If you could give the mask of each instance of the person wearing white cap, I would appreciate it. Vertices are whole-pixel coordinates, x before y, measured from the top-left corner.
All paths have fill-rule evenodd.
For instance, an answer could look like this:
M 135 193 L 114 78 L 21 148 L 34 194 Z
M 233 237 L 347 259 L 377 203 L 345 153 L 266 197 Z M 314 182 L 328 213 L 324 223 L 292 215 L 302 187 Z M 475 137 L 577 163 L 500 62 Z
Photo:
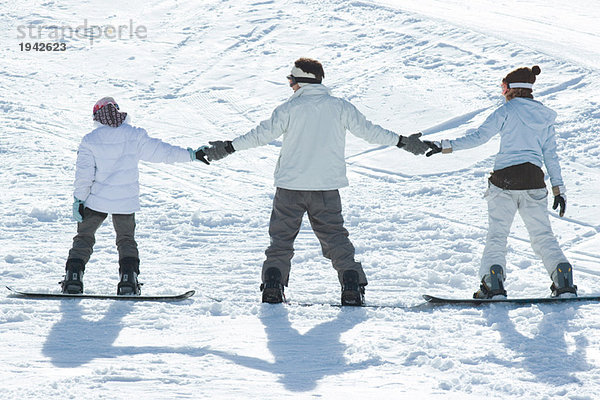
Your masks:
M 288 285 L 291 262 L 294 253 L 293 244 L 301 226 L 303 215 L 307 213 L 312 227 L 321 244 L 324 256 L 331 260 L 342 287 L 342 305 L 362 305 L 364 301 L 364 291 L 367 281 L 362 265 L 354 259 L 355 249 L 348 237 L 348 231 L 344 228 L 339 189 L 348 185 L 345 158 L 345 137 L 346 130 L 370 143 L 399 147 L 414 154 L 423 154 L 430 148 L 419 140 L 420 133 L 404 137 L 372 123 L 348 101 L 334 96 L 322 82 L 325 74 L 321 63 L 312 59 L 300 58 L 294 64 L 287 78 L 294 93 L 291 98 L 274 110 L 270 119 L 262 122 L 249 132 L 230 141 L 214 141 L 205 151 L 209 160 L 218 160 L 234 152 L 264 145 L 283 135 L 280 153 L 275 170 L 276 193 L 274 198 L 269 230 L 271 240 L 262 269 L 262 301 L 268 303 L 279 303 L 284 301 L 284 286 Z
M 506 253 L 507 239 L 515 215 L 518 211 L 529 233 L 533 250 L 542 261 L 552 281 L 551 295 L 560 297 L 577 296 L 577 287 L 573 284 L 572 267 L 562 251 L 552 231 L 547 210 L 547 192 L 542 165 L 546 167 L 550 180 L 554 197 L 553 209 L 559 209 L 559 216 L 563 218 L 566 207 L 566 193 L 558 157 L 555 130 L 556 112 L 533 99 L 533 85 L 541 71 L 538 66 L 515 69 L 501 81 L 502 93 L 506 100 L 505 104 L 494 111 L 477 130 L 457 139 L 437 142 L 424 141 L 432 148 L 427 156 L 439 153 L 447 154 L 460 150 L 476 147 L 488 141 L 497 134 L 501 134 L 500 149 L 495 159 L 494 170 L 490 177 L 485 197 L 488 204 L 489 227 L 479 271 L 481 282 L 480 289 L 474 294 L 474 298 L 506 297 L 504 282 L 506 278 Z
M 152 162 L 172 163 L 199 160 L 208 163 L 201 148 L 194 150 L 171 145 L 150 137 L 144 129 L 130 125 L 130 119 L 126 112 L 121 112 L 117 103 L 112 97 L 105 97 L 96 102 L 93 109 L 93 119 L 96 125 L 92 131 L 83 137 L 78 150 L 74 186 L 73 218 L 78 222 L 76 235 L 66 263 L 64 279 L 61 283 L 63 293 L 76 294 L 83 292 L 83 273 L 93 251 L 96 231 L 107 217 L 111 213 L 116 236 L 116 241 L 119 257 L 119 282 L 117 288 L 117 295 L 140 295 L 140 286 L 137 280 L 140 264 L 137 245 L 135 238 L 135 212 L 140 209 L 139 194 L 139 177 L 138 162 L 142 160 Z

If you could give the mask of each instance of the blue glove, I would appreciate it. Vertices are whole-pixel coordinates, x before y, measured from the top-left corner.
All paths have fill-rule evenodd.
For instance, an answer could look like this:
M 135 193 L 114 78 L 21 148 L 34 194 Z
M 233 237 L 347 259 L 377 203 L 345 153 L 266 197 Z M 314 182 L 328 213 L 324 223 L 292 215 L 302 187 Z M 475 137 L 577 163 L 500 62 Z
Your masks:
M 84 206 L 84 202 L 74 197 L 73 210 L 73 217 L 77 222 L 81 223 L 83 220 Z
M 195 150 L 191 148 L 187 148 L 188 151 L 190 155 L 191 161 L 199 160 L 203 162 L 208 165 L 210 165 L 209 164 L 208 160 L 204 157 L 206 156 L 205 151 L 208 147 L 209 146 L 202 146 Z

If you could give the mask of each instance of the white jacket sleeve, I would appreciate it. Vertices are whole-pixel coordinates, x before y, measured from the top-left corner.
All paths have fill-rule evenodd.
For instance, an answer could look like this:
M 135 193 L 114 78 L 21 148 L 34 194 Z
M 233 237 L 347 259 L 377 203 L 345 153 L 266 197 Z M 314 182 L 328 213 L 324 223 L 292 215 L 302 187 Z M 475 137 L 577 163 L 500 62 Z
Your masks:
M 279 137 L 287 130 L 289 123 L 289 115 L 283 107 L 284 106 L 278 106 L 273 112 L 270 119 L 263 121 L 256 127 L 244 135 L 238 137 L 231 142 L 235 150 L 244 150 L 265 145 Z
M 450 141 L 453 151 L 473 148 L 488 142 L 491 138 L 500 132 L 506 120 L 507 115 L 505 107 L 500 107 L 491 114 L 478 129 L 462 137 Z
M 138 152 L 138 156 L 140 160 L 158 163 L 166 163 L 170 164 L 178 162 L 182 162 L 191 161 L 189 153 L 187 149 L 178 146 L 174 146 L 164 142 L 159 139 L 151 138 L 143 128 L 137 128 L 138 132 L 138 144 L 137 148 Z
M 555 130 L 554 125 L 548 126 L 548 135 L 547 139 L 543 145 L 542 150 L 544 161 L 547 171 L 550 177 L 551 185 L 554 186 L 564 186 L 562 177 L 561 170 L 557 153 L 557 145 L 555 135 Z
M 369 121 L 355 106 L 348 102 L 344 102 L 342 120 L 344 127 L 354 135 L 363 139 L 370 143 L 392 146 L 396 146 L 399 140 L 399 135 Z
M 91 150 L 83 140 L 79 147 L 77 155 L 76 168 L 74 186 L 75 188 L 74 193 L 74 197 L 84 202 L 89 196 L 92 184 L 95 178 L 95 160 Z

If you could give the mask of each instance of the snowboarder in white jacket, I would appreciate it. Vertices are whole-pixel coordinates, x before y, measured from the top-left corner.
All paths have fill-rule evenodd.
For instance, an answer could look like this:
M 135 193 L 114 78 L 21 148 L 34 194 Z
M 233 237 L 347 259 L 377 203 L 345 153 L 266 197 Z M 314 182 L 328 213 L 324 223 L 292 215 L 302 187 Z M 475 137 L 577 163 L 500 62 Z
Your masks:
M 505 104 L 493 112 L 477 130 L 463 137 L 439 142 L 426 142 L 432 149 L 426 156 L 438 153 L 450 153 L 454 151 L 476 147 L 486 142 L 499 133 L 501 137 L 500 147 L 485 196 L 488 203 L 489 227 L 479 273 L 481 285 L 473 298 L 484 298 L 505 297 L 504 281 L 506 277 L 506 253 L 507 239 L 515 215 L 518 210 L 529 233 L 533 250 L 541 259 L 552 281 L 552 296 L 576 296 L 577 289 L 573 282 L 571 265 L 561 250 L 552 230 L 548 216 L 547 203 L 547 191 L 542 168 L 544 164 L 549 175 L 554 197 L 553 209 L 559 208 L 560 218 L 564 215 L 566 207 L 566 193 L 558 157 L 554 126 L 556 113 L 532 98 L 533 85 L 541 71 L 538 66 L 515 69 L 502 80 L 502 93 L 506 100 Z
M 348 231 L 344 228 L 339 189 L 348 185 L 345 158 L 345 136 L 347 130 L 370 143 L 400 147 L 415 154 L 423 154 L 430 148 L 419 140 L 420 133 L 405 137 L 371 123 L 348 101 L 332 96 L 329 89 L 321 84 L 324 74 L 323 68 L 320 62 L 305 57 L 296 61 L 287 79 L 294 92 L 291 98 L 276 108 L 269 119 L 262 122 L 249 132 L 230 141 L 211 142 L 205 152 L 209 160 L 219 160 L 234 152 L 264 145 L 283 135 L 281 150 L 274 174 L 276 190 L 269 228 L 271 243 L 267 250 L 262 270 L 262 301 L 268 303 L 279 303 L 284 301 L 284 286 L 288 285 L 291 262 L 294 252 L 293 244 L 301 226 L 303 215 L 307 212 L 313 230 L 321 244 L 324 256 L 332 261 L 342 287 L 342 305 L 362 305 L 364 300 L 364 288 L 368 283 L 361 264 L 354 259 L 355 249 L 348 237 Z
M 158 139 L 149 137 L 144 129 L 130 125 L 127 113 L 119 111 L 119 107 L 113 98 L 105 97 L 98 101 L 93 107 L 93 116 L 96 126 L 91 132 L 84 136 L 78 149 L 74 187 L 73 217 L 78 223 L 76 235 L 66 263 L 66 278 L 61 282 L 63 293 L 83 293 L 83 273 L 93 251 L 96 231 L 110 213 L 116 234 L 116 243 L 119 255 L 119 280 L 117 294 L 121 295 L 141 293 L 137 279 L 140 261 L 136 242 L 134 237 L 135 227 L 135 212 L 140 210 L 139 195 L 139 177 L 138 162 L 142 160 L 152 162 L 172 163 L 199 160 L 207 163 L 201 148 L 196 151 L 167 144 Z

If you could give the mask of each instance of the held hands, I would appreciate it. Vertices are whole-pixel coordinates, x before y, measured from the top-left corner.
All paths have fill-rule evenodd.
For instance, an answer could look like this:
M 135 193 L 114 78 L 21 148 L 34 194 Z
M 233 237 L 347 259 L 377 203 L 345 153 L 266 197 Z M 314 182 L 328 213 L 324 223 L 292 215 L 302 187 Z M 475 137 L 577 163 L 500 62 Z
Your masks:
M 424 141 L 424 143 L 428 145 L 430 149 L 429 152 L 426 153 L 426 157 L 429 157 L 442 151 L 441 144 L 440 142 Z
M 226 157 L 235 151 L 231 141 L 212 141 L 208 143 L 212 146 L 203 149 L 204 153 L 207 157 L 209 161 L 214 161 L 222 159 Z
M 407 137 L 401 135 L 399 140 L 397 144 L 397 147 L 401 148 L 415 155 L 425 154 L 426 151 L 429 150 L 429 146 L 424 142 L 419 139 L 423 133 L 419 132 L 411 135 Z
M 199 160 L 203 162 L 208 165 L 210 165 L 209 164 L 208 160 L 204 157 L 206 156 L 205 150 L 208 149 L 208 146 L 203 146 L 196 149 L 198 150 L 194 150 L 191 148 L 187 148 L 188 151 L 190 155 L 190 157 L 192 161 Z
M 429 157 L 435 154 L 440 153 L 451 153 L 452 151 L 452 147 L 449 140 L 444 140 L 440 141 L 422 141 L 429 147 L 430 151 L 426 153 L 426 156 Z
M 84 207 L 84 202 L 74 197 L 73 210 L 72 208 L 73 217 L 76 221 L 80 223 L 83 221 Z
M 566 208 L 566 199 L 565 188 L 562 186 L 554 186 L 552 189 L 554 196 L 554 202 L 552 208 L 553 210 L 557 210 L 559 207 L 559 216 L 562 217 L 564 216 Z

